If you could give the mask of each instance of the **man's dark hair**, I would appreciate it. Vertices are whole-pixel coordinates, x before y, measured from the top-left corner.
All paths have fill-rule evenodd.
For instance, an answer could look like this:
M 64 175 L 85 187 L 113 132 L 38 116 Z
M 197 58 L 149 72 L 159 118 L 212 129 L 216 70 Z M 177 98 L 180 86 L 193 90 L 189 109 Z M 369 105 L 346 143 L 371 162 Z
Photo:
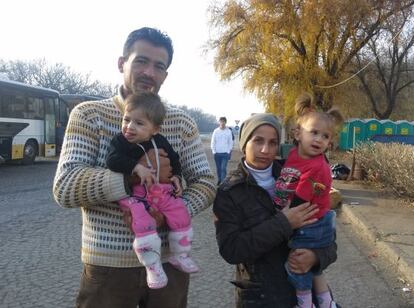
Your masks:
M 226 117 L 221 117 L 220 116 L 219 121 L 223 121 L 223 122 L 227 123 L 227 121 Z
M 123 57 L 128 57 L 131 52 L 131 48 L 136 41 L 143 40 L 148 42 L 157 47 L 162 47 L 166 49 L 169 57 L 167 67 L 169 67 L 172 61 L 173 55 L 173 48 L 171 38 L 166 34 L 157 29 L 148 27 L 144 27 L 131 32 L 128 36 L 124 44 L 123 51 Z

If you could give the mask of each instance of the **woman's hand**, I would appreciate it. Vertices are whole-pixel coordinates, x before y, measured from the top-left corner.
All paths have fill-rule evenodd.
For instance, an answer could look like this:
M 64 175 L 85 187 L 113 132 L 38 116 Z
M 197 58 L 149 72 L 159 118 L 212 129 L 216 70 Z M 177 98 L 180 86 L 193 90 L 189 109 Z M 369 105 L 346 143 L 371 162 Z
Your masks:
M 290 252 L 288 258 L 288 262 L 289 270 L 294 273 L 297 274 L 303 274 L 311 270 L 312 267 L 318 263 L 317 257 L 313 251 L 308 249 L 295 249 Z
M 307 202 L 293 208 L 286 207 L 281 211 L 287 218 L 293 230 L 315 222 L 318 220 L 310 217 L 315 215 L 319 210 L 317 204 L 311 204 Z

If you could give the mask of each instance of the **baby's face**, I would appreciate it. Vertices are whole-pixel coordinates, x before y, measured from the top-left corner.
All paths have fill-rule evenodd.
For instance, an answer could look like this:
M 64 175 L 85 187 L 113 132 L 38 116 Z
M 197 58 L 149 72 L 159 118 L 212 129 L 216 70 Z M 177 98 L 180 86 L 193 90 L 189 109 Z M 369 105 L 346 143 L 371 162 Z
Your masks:
M 122 133 L 127 140 L 131 143 L 139 143 L 150 140 L 152 136 L 159 132 L 159 127 L 153 124 L 145 115 L 140 108 L 136 108 L 131 110 L 126 110 L 122 122 Z

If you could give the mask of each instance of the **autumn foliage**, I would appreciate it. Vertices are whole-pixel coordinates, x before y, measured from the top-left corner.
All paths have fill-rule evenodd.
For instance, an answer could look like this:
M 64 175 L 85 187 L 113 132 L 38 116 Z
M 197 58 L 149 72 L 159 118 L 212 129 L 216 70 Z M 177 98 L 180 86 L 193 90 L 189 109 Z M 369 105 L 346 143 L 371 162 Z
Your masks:
M 294 98 L 300 93 L 306 91 L 314 94 L 321 109 L 326 110 L 330 108 L 337 97 L 340 97 L 347 88 L 340 83 L 351 75 L 350 66 L 356 55 L 381 28 L 385 21 L 398 12 L 411 8 L 414 0 L 289 0 L 267 1 L 263 0 L 239 1 L 232 0 L 221 4 L 215 4 L 210 7 L 211 26 L 216 34 L 209 42 L 209 48 L 215 52 L 215 67 L 222 79 L 229 79 L 241 74 L 245 89 L 256 94 L 259 100 L 263 102 L 267 110 L 279 114 L 283 114 L 288 117 L 293 115 Z

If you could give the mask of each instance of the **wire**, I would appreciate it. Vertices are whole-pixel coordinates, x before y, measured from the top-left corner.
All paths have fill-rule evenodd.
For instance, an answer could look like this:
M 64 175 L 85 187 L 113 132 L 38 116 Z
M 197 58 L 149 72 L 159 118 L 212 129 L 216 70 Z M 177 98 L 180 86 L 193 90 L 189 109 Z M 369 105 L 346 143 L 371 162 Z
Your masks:
M 361 72 L 367 68 L 370 64 L 376 60 L 376 57 L 375 57 L 370 61 L 362 68 L 360 70 L 344 80 L 335 84 L 326 86 L 316 85 L 314 86 L 316 87 L 324 89 L 333 88 L 343 84 L 347 82 L 358 75 Z M 390 41 L 390 43 L 394 41 L 401 32 L 403 28 L 402 26 L 401 28 L 398 32 Z

